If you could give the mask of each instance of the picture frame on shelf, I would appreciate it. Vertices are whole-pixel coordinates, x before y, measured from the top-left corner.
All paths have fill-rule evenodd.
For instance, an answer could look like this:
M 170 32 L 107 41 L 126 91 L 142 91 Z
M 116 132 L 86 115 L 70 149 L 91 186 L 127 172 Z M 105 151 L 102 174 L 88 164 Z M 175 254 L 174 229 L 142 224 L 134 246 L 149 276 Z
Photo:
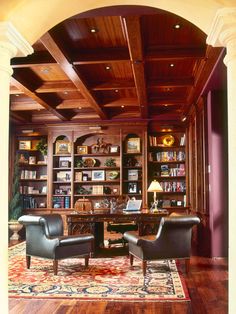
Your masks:
M 19 150 L 30 150 L 31 148 L 31 141 L 29 140 L 20 140 L 19 143 Z
M 29 165 L 35 165 L 36 163 L 36 156 L 29 156 Z
M 128 180 L 131 181 L 137 181 L 138 179 L 138 169 L 129 169 L 128 172 Z
M 103 193 L 103 186 L 101 185 L 95 185 L 97 186 L 92 186 L 92 194 L 97 195 L 102 195 Z
M 84 154 L 88 154 L 88 146 L 82 145 L 84 146 L 77 146 L 77 154 L 84 155 Z
M 60 160 L 59 163 L 59 168 L 69 168 L 70 166 L 70 164 L 68 160 Z
M 141 148 L 140 143 L 141 143 L 140 138 L 136 137 L 138 138 L 128 138 L 126 144 L 126 153 L 139 153 L 141 152 Z
M 62 182 L 70 182 L 71 180 L 71 172 L 67 171 L 61 171 L 57 172 L 57 181 Z
M 58 140 L 57 142 L 56 140 L 55 153 L 56 154 L 70 154 L 71 152 L 71 143 L 68 141 L 62 140 Z
M 138 192 L 138 187 L 137 183 L 131 182 L 129 183 L 128 184 L 128 193 L 130 194 L 134 194 L 138 193 L 137 190 Z
M 104 181 L 105 179 L 105 171 L 103 170 L 93 170 L 92 173 L 92 178 L 91 176 L 92 181 Z
M 111 145 L 110 148 L 110 153 L 118 153 L 119 151 L 119 146 L 117 145 Z

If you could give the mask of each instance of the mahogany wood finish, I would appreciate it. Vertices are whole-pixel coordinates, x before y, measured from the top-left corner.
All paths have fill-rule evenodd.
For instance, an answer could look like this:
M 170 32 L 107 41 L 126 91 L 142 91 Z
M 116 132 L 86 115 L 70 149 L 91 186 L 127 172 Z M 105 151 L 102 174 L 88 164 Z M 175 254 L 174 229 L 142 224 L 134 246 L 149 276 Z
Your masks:
M 227 306 L 228 300 L 227 284 L 228 280 L 227 261 L 220 259 L 212 259 L 195 257 L 191 257 L 191 272 L 185 278 L 191 302 L 115 302 L 103 300 L 104 301 L 84 301 L 65 299 L 35 299 L 31 298 L 27 299 L 10 298 L 9 303 L 9 314 L 22 313 L 29 313 L 34 314 L 38 313 L 53 314 L 59 313 L 70 314 L 74 313 L 79 314 L 103 314 L 126 313 L 135 314 L 139 313 L 152 314 L 156 313 L 171 314 L 187 313 L 198 314 L 210 314 L 214 313 L 227 314 L 228 310 Z M 184 263 L 180 262 L 180 269 L 184 272 Z
M 206 47 L 206 35 L 191 23 L 171 13 L 152 8 L 133 6 L 128 8 L 119 6 L 94 10 L 70 18 L 57 25 L 41 37 L 33 46 L 35 51 L 33 55 L 23 58 L 13 58 L 12 63 L 14 71 L 11 83 L 11 121 L 16 124 L 49 123 L 67 121 L 77 122 L 82 120 L 96 121 L 120 119 L 124 120 L 133 119 L 147 119 L 175 123 L 182 123 L 180 118 L 188 112 L 190 106 L 198 97 L 222 50 L 218 48 Z

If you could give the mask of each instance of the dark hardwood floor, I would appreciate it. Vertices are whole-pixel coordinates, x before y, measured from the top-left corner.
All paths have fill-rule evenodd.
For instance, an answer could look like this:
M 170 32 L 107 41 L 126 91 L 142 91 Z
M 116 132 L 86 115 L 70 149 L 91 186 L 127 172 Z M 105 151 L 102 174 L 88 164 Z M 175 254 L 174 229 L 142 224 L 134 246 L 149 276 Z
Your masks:
M 44 300 L 34 299 L 19 299 L 9 298 L 9 314 L 16 314 L 27 313 L 34 314 L 39 313 L 45 314 L 49 313 L 54 314 L 64 313 L 69 314 L 75 313 L 80 314 L 143 314 L 157 314 L 161 313 L 168 314 L 182 314 L 189 313 L 203 314 L 207 313 L 212 314 L 223 314 L 228 313 L 228 265 L 226 260 L 222 259 L 212 259 L 197 257 L 191 257 L 191 266 L 189 275 L 185 275 L 187 286 L 191 300 L 190 302 L 128 302 L 94 301 L 93 302 L 63 299 L 48 299 Z M 180 263 L 181 270 L 185 273 L 185 266 L 183 260 Z

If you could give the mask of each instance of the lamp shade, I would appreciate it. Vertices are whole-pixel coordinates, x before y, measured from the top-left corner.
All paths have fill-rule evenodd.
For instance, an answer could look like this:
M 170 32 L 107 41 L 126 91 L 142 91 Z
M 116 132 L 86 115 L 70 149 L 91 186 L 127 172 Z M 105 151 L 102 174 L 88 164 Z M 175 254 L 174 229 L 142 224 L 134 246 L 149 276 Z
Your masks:
M 161 186 L 158 181 L 155 180 L 151 182 L 150 186 L 149 186 L 147 191 L 150 192 L 162 192 L 163 190 Z

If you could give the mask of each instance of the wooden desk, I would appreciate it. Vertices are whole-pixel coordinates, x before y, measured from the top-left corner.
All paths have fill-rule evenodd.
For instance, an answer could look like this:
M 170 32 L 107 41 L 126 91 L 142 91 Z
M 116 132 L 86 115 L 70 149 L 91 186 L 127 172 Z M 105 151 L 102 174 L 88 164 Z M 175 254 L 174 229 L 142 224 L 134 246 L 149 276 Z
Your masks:
M 112 222 L 116 223 L 133 222 L 138 225 L 139 235 L 143 235 L 148 234 L 155 233 L 159 224 L 161 217 L 169 215 L 167 211 L 163 210 L 162 212 L 158 213 L 151 213 L 147 211 L 136 212 L 130 213 L 118 212 L 114 213 L 99 211 L 91 213 L 79 213 L 67 214 L 66 217 L 68 228 L 68 234 L 70 235 L 88 233 L 92 233 L 95 237 L 95 249 L 97 249 L 104 246 L 104 222 Z

